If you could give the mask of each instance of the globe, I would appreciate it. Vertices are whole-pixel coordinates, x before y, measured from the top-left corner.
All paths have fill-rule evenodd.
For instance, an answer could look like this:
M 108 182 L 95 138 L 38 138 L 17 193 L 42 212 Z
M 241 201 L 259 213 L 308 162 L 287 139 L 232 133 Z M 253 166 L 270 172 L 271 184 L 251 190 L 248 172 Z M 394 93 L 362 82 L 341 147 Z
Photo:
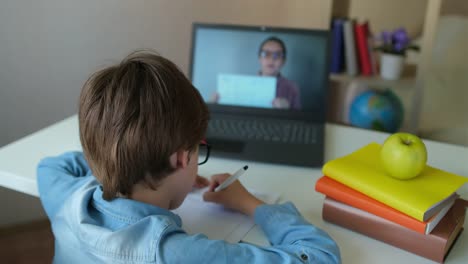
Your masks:
M 350 107 L 349 116 L 350 123 L 354 126 L 393 133 L 398 131 L 400 129 L 403 119 L 404 111 L 403 106 L 399 98 L 389 88 L 384 90 L 371 90 L 363 92 L 355 97 Z

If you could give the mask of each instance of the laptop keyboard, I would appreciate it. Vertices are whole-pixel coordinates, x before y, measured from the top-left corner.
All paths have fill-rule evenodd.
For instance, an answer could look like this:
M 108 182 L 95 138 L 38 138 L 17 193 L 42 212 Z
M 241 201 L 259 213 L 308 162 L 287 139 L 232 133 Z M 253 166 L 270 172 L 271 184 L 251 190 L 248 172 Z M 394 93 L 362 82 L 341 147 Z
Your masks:
M 256 140 L 283 143 L 306 144 L 313 144 L 316 142 L 317 132 L 315 125 L 296 121 L 265 120 L 259 119 L 252 120 L 232 119 L 213 119 L 209 121 L 208 132 L 209 137 L 223 138 L 237 140 Z

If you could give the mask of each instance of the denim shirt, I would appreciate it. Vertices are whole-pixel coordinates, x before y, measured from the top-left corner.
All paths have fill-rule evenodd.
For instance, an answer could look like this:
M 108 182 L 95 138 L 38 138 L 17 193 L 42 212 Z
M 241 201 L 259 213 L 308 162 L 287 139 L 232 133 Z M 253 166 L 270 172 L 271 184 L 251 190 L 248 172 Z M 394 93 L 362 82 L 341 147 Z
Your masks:
M 102 190 L 99 183 L 92 174 L 81 152 L 69 152 L 57 157 L 47 158 L 41 161 L 37 168 L 38 185 L 41 201 L 50 220 L 55 239 L 55 250 L 54 263 L 227 263 L 341 263 L 339 249 L 334 241 L 323 231 L 305 221 L 291 202 L 280 205 L 262 205 L 257 207 L 254 214 L 254 220 L 262 229 L 273 246 L 261 247 L 246 243 L 231 244 L 221 240 L 210 240 L 204 234 L 189 235 L 181 228 L 182 224 L 180 217 L 168 210 L 126 198 L 116 198 L 108 202 L 102 198 Z

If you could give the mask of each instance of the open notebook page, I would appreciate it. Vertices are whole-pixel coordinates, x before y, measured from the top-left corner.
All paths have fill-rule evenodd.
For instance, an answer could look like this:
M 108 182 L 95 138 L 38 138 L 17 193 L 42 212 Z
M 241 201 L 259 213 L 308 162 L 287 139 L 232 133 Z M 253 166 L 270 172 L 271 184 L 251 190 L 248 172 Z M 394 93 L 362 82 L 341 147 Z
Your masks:
M 254 221 L 249 217 L 238 212 L 227 209 L 220 205 L 203 201 L 202 195 L 208 188 L 195 190 L 188 195 L 182 205 L 173 212 L 179 215 L 182 220 L 182 228 L 189 234 L 195 234 L 200 233 L 204 234 L 211 239 L 224 240 L 231 243 L 238 243 L 255 225 Z M 279 198 L 278 194 L 261 193 L 253 190 L 248 190 L 258 198 L 267 203 L 272 204 L 277 202 Z

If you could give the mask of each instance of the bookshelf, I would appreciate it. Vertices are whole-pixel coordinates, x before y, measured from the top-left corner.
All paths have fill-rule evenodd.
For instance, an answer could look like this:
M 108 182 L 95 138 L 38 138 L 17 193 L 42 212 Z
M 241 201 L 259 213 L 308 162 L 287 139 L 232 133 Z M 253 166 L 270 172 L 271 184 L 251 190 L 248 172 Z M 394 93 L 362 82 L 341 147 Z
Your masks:
M 413 133 L 417 133 L 421 110 L 421 103 L 424 84 L 424 80 L 431 54 L 434 37 L 441 7 L 442 0 L 419 0 L 409 1 L 399 0 L 391 1 L 379 0 L 375 1 L 369 0 L 334 0 L 332 4 L 331 11 L 330 20 L 334 17 L 347 17 L 361 22 L 368 20 L 373 34 L 377 34 L 384 30 L 392 30 L 398 27 L 404 27 L 412 38 L 417 36 L 421 36 L 421 41 L 419 45 L 421 49 L 417 57 L 417 60 L 406 65 L 402 77 L 398 80 L 386 80 L 380 77 L 378 73 L 372 76 L 350 76 L 345 72 L 338 74 L 330 74 L 330 81 L 341 84 L 339 89 L 345 89 L 346 85 L 356 81 L 373 88 L 386 87 L 390 88 L 399 96 L 403 103 L 405 110 L 405 117 L 403 125 L 400 130 Z M 335 115 L 334 122 L 347 124 L 347 120 L 339 120 L 339 115 Z M 337 93 L 343 98 L 344 91 L 331 91 Z M 338 105 L 335 99 L 334 105 Z M 343 103 L 347 107 L 346 102 Z
M 417 65 L 413 64 L 406 64 L 402 74 L 401 78 L 397 80 L 388 80 L 381 78 L 378 74 L 371 76 L 366 76 L 360 75 L 352 76 L 345 73 L 335 74 L 330 74 L 330 80 L 341 82 L 359 81 L 367 84 L 371 86 L 387 86 L 393 89 L 398 89 L 403 88 L 400 86 L 409 86 L 414 84 L 416 76 Z
M 339 109 L 344 113 L 338 114 L 338 113 L 330 117 L 334 122 L 347 125 L 350 125 L 347 119 L 348 112 L 345 108 L 349 108 L 351 103 L 350 98 L 362 92 L 362 89 L 353 87 L 353 83 L 359 83 L 370 88 L 378 90 L 391 89 L 401 100 L 405 110 L 405 118 L 399 131 L 410 131 L 410 122 L 408 110 L 411 108 L 412 100 L 415 94 L 416 76 L 417 65 L 411 64 L 407 64 L 404 69 L 401 78 L 397 80 L 387 80 L 382 78 L 378 75 L 368 76 L 356 75 L 358 76 L 351 76 L 345 73 L 337 74 L 330 74 L 330 81 L 332 84 L 331 88 L 335 96 L 341 97 L 335 99 L 334 105 L 335 109 Z M 336 106 L 342 103 L 342 107 Z M 336 102 L 337 100 L 342 102 Z

